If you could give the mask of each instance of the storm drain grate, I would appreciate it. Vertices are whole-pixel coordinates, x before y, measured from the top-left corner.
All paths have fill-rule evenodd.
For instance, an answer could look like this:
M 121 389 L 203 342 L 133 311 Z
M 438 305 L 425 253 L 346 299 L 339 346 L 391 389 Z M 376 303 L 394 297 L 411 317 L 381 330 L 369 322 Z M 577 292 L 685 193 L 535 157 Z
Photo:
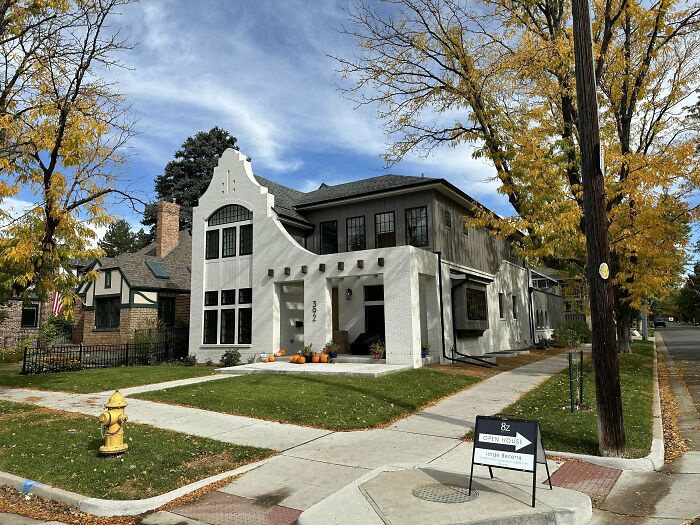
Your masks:
M 470 496 L 468 488 L 454 485 L 450 485 L 435 483 L 418 487 L 413 490 L 413 495 L 417 498 L 432 502 L 451 504 L 458 503 L 465 503 L 473 500 L 479 496 L 477 490 L 472 490 Z

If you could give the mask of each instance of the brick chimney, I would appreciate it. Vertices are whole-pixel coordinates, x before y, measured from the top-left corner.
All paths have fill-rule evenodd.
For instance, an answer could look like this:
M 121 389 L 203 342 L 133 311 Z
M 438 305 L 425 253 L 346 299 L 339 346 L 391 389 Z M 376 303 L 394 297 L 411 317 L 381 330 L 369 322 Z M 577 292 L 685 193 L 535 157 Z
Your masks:
M 179 225 L 180 205 L 174 202 L 160 201 L 157 204 L 156 227 L 156 256 L 161 257 L 165 256 L 177 246 L 179 242 Z

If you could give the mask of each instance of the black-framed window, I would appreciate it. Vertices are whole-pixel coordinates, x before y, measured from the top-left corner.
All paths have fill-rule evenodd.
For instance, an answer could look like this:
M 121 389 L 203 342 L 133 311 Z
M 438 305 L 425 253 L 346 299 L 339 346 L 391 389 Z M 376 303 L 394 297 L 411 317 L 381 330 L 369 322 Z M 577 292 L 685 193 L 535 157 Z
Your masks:
M 109 298 L 95 298 L 95 327 L 105 329 L 114 329 L 120 326 L 120 297 L 111 297 Z
M 320 236 L 320 254 L 326 254 L 337 253 L 338 249 L 338 240 L 337 221 L 329 221 L 321 222 L 319 226 Z
M 232 305 L 236 303 L 236 290 L 234 289 L 221 290 L 221 305 Z
M 236 227 L 230 227 L 222 229 L 222 257 L 231 257 L 236 255 Z
M 163 326 L 168 327 L 173 327 L 175 323 L 175 297 L 158 297 L 158 317 L 159 321 Z
M 218 310 L 204 310 L 203 337 L 203 344 L 217 344 L 217 332 Z
M 405 210 L 406 230 L 406 240 L 407 244 L 420 247 L 429 245 L 428 236 L 428 223 L 427 206 L 420 206 L 422 207 L 408 208 Z
M 395 217 L 395 213 L 392 211 L 375 214 L 375 240 L 377 248 L 393 247 L 396 246 Z
M 505 302 L 503 293 L 499 293 L 498 296 L 499 316 L 501 319 L 505 319 L 505 306 L 504 302 Z
M 217 306 L 218 304 L 218 291 L 206 291 L 204 295 L 204 306 Z
M 366 302 L 373 301 L 384 301 L 384 289 L 383 285 L 369 285 L 364 287 L 364 299 Z
M 238 308 L 238 344 L 250 344 L 252 340 L 252 308 Z
M 236 204 L 228 205 L 221 208 L 211 215 L 208 220 L 208 226 L 215 226 L 248 220 L 252 220 L 252 212 L 246 208 Z
M 252 254 L 253 250 L 253 225 L 243 225 L 239 227 L 240 246 L 239 244 L 239 255 L 248 255 Z
M 251 304 L 252 302 L 252 288 L 243 288 L 239 289 L 239 298 L 238 303 L 241 304 Z
M 514 294 L 512 297 L 512 313 L 513 319 L 517 319 L 518 317 L 517 298 Z
M 112 270 L 107 270 L 105 271 L 104 280 L 104 286 L 107 290 L 107 288 L 111 288 L 112 284 Z
M 220 341 L 221 344 L 231 344 L 235 343 L 235 331 L 236 333 L 235 314 L 236 310 L 232 308 L 230 309 L 221 309 L 221 316 Z
M 446 209 L 445 211 L 444 209 L 444 216 L 443 220 L 444 222 L 444 226 L 447 228 L 452 228 L 452 217 L 450 211 Z
M 359 216 L 346 219 L 346 231 L 347 251 L 351 251 L 366 250 L 365 216 Z
M 467 319 L 473 321 L 484 321 L 488 320 L 487 296 L 485 289 L 470 288 L 466 288 L 465 292 L 466 296 L 467 315 Z
M 206 232 L 205 259 L 215 259 L 219 257 L 219 229 L 215 230 L 210 230 Z
M 36 328 L 38 325 L 38 305 L 23 305 L 21 315 L 21 328 Z

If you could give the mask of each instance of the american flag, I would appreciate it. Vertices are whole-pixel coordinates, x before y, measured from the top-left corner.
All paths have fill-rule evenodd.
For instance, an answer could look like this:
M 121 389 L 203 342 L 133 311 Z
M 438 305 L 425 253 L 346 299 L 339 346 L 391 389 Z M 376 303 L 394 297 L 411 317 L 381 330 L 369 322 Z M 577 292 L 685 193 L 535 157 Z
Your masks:
M 54 291 L 53 295 L 52 304 L 52 312 L 55 317 L 59 316 L 63 310 L 64 307 L 62 299 L 62 295 L 57 291 Z

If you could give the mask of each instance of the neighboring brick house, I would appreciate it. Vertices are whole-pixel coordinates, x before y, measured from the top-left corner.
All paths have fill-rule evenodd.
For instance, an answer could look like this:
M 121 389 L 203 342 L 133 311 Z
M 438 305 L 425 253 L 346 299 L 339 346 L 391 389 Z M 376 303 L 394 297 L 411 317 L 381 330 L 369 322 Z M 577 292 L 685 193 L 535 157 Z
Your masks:
M 132 342 L 136 330 L 156 328 L 160 324 L 166 327 L 186 326 L 189 322 L 191 238 L 189 232 L 179 230 L 179 204 L 166 202 L 158 202 L 156 241 L 137 252 L 122 254 L 116 257 L 96 260 L 91 267 L 99 272 L 96 280 L 84 286 L 80 291 L 82 298 L 82 314 L 77 318 L 75 339 L 86 344 L 107 344 Z
M 0 306 L 0 310 L 6 314 L 6 318 L 0 324 L 0 348 L 10 349 L 14 348 L 23 340 L 36 335 L 41 325 L 48 319 L 51 314 L 51 306 L 50 302 L 42 302 L 35 299 L 29 301 L 25 303 L 20 299 L 11 299 L 5 304 Z

